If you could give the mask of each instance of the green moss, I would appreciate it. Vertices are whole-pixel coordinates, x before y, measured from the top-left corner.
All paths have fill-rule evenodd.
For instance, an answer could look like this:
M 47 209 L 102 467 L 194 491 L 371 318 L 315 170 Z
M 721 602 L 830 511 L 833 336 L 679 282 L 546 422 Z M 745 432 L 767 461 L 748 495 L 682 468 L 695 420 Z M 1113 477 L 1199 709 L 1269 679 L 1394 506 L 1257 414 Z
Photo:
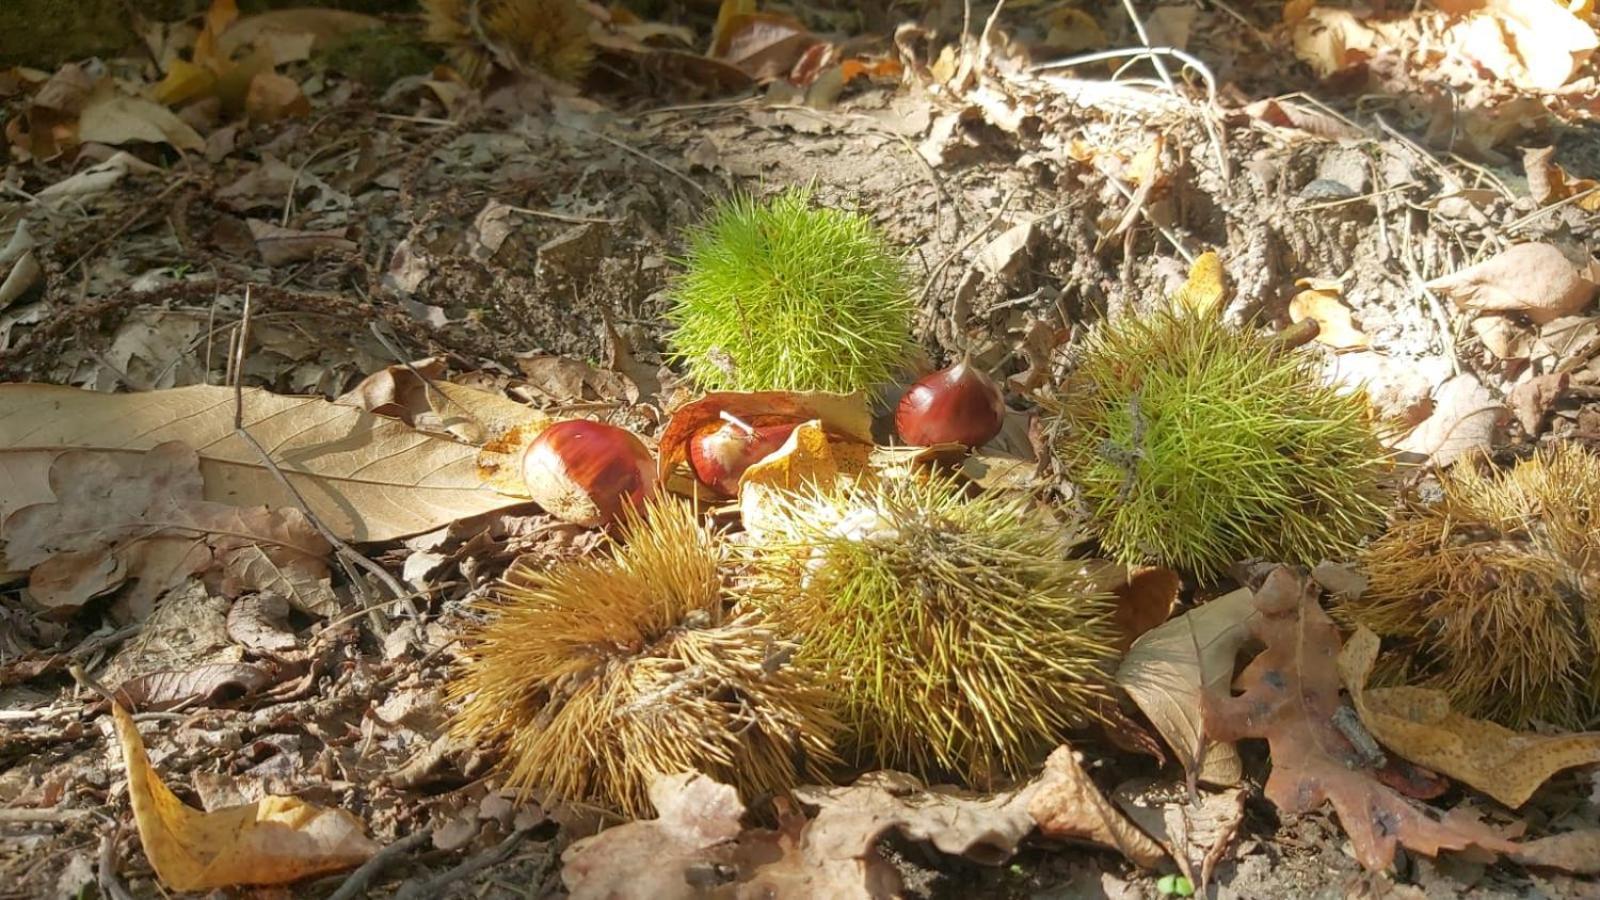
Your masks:
M 780 629 L 800 639 L 795 664 L 821 672 L 822 682 L 835 687 L 858 764 L 905 769 L 930 780 L 954 775 L 982 787 L 1029 772 L 1060 740 L 1065 730 L 1091 722 L 1111 695 L 1107 670 L 1113 656 L 1109 601 L 1067 556 L 1074 534 L 1030 507 L 1028 499 L 991 494 L 968 498 L 961 486 L 947 479 L 897 479 L 840 491 L 806 491 L 780 504 L 760 544 L 750 550 L 753 574 L 744 599 L 766 612 Z
M 402 78 L 425 73 L 442 60 L 442 56 L 423 42 L 416 28 L 386 26 L 353 32 L 338 39 L 316 53 L 313 62 L 360 82 L 376 91 L 381 91 Z
M 1046 421 L 1053 457 L 1076 488 L 1104 548 L 1124 562 L 1157 562 L 1210 579 L 1234 561 L 1252 557 L 1307 564 L 1348 554 L 1382 523 L 1384 507 L 1377 480 L 1387 461 L 1364 394 L 1342 394 L 1319 379 L 1314 359 L 1304 352 L 1286 351 L 1254 332 L 1230 329 L 1213 314 L 1161 312 L 1147 317 L 1127 317 L 1092 334 L 1075 371 L 1047 405 Z
M 742 390 L 827 390 L 847 392 L 871 388 L 890 379 L 902 366 L 908 353 L 912 297 L 902 260 L 879 230 L 861 213 L 811 206 L 809 192 L 795 188 L 764 203 L 742 196 L 720 204 L 704 223 L 690 231 L 682 272 L 671 288 L 672 350 L 702 388 Z

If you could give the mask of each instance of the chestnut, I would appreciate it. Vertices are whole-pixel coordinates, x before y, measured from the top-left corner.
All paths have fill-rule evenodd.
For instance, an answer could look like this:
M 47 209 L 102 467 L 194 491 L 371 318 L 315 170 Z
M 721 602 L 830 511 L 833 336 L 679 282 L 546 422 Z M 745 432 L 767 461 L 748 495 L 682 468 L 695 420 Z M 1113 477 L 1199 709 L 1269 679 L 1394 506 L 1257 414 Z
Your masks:
M 649 450 L 637 436 L 623 428 L 587 420 L 567 420 L 550 425 L 531 442 L 522 456 L 522 473 L 529 495 L 548 512 L 564 521 L 584 526 L 607 526 L 620 517 L 626 507 L 640 505 L 655 485 L 656 467 Z
M 798 425 L 799 421 L 777 417 L 763 417 L 753 422 L 746 422 L 724 411 L 721 422 L 705 426 L 690 437 L 688 446 L 690 466 L 699 481 L 726 496 L 736 495 L 740 477 L 753 464 L 779 449 Z
M 902 440 L 915 446 L 955 443 L 975 448 L 993 439 L 1002 429 L 1006 409 L 1000 387 L 991 377 L 974 367 L 965 358 L 955 365 L 929 374 L 912 385 L 901 399 L 896 411 L 896 428 Z

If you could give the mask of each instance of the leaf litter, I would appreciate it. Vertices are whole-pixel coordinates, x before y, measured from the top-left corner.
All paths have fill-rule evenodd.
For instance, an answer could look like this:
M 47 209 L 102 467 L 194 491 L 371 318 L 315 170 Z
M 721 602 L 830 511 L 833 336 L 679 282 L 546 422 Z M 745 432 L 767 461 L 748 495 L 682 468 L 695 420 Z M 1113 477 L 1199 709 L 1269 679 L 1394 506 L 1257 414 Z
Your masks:
M 554 416 L 615 420 L 680 447 L 682 406 L 651 318 L 674 252 L 670 234 L 693 218 L 702 194 L 763 180 L 819 183 L 829 204 L 864 204 L 933 268 L 923 313 L 928 350 L 974 355 L 1023 395 L 1054 380 L 1099 309 L 1132 310 L 1196 270 L 1197 303 L 1225 285 L 1259 321 L 1316 320 L 1333 369 L 1380 374 L 1381 403 L 1415 429 L 1398 446 L 1438 465 L 1530 441 L 1598 437 L 1592 271 L 1582 265 L 1600 164 L 1548 125 L 1580 118 L 1594 76 L 1592 7 L 1504 0 L 1377 15 L 1303 2 L 1243 11 L 1253 29 L 1220 10 L 1132 9 L 1149 37 L 1212 62 L 1169 92 L 1082 67 L 1041 78 L 1031 63 L 1141 41 L 1124 11 L 1013 3 L 994 23 L 886 19 L 777 14 L 744 1 L 669 24 L 592 6 L 604 75 L 572 91 L 525 84 L 492 92 L 489 119 L 474 119 L 475 92 L 442 68 L 363 96 L 317 62 L 321 48 L 373 20 L 311 8 L 243 18 L 224 0 L 199 24 L 158 39 L 163 73 L 139 60 L 109 76 L 102 61 L 0 73 L 11 167 L 0 219 L 0 360 L 10 377 L 95 387 L 69 396 L 0 392 L 15 422 L 45 422 L 46 447 L 0 440 L 1 516 L 61 506 L 52 471 L 132 471 L 168 438 L 194 449 L 202 491 L 178 506 L 293 521 L 301 506 L 233 435 L 228 353 L 248 284 L 258 304 L 243 365 L 245 421 L 319 522 L 417 591 L 423 617 L 348 603 L 371 573 L 290 574 L 250 532 L 205 531 L 206 566 L 128 568 L 140 545 L 172 540 L 99 519 L 78 592 L 103 584 L 114 609 L 165 583 L 137 652 L 96 600 L 59 622 L 37 617 L 35 590 L 1 593 L 0 800 L 62 817 L 107 803 L 74 701 L 49 679 L 74 661 L 100 666 L 141 710 L 176 709 L 175 728 L 146 729 L 159 766 L 190 773 L 198 795 L 235 802 L 272 786 L 355 811 L 383 842 L 446 827 L 428 846 L 551 889 L 561 843 L 584 831 L 579 815 L 477 784 L 485 752 L 441 743 L 428 715 L 471 607 L 515 555 L 550 561 L 592 555 L 600 541 L 522 504 L 515 455 Z M 1109 792 L 1131 766 L 1095 740 L 1054 755 L 1037 782 L 985 799 L 871 774 L 850 787 L 806 789 L 770 822 L 709 799 L 733 848 L 758 850 L 767 888 L 796 895 L 987 890 L 1005 879 L 1004 858 L 1047 881 L 1018 799 L 1053 777 L 1059 835 L 1098 836 L 1097 887 L 1155 890 L 1123 857 L 1154 865 L 1167 854 L 1190 880 L 1269 896 L 1307 892 L 1291 872 L 1252 883 L 1250 865 L 1311 834 L 1319 889 L 1347 862 L 1311 814 L 1273 829 L 1236 819 L 1240 792 L 1197 787 L 1255 777 L 1259 754 L 1204 735 L 1200 696 L 1220 696 L 1256 623 L 1252 593 L 1169 591 L 1167 572 L 1123 597 L 1130 652 L 1120 680 L 1189 777 Z M 1577 870 L 1596 853 L 1582 796 L 1593 766 L 1513 789 L 1457 768 L 1456 778 L 1504 801 L 1534 790 L 1519 812 L 1542 838 L 1505 847 L 1520 824 L 1500 811 L 1422 812 L 1405 835 L 1470 837 L 1530 865 Z M 643 839 L 676 855 L 652 883 L 663 891 L 735 889 L 715 842 L 680 833 Z M 856 472 L 827 410 L 804 445 L 751 470 L 758 490 L 811 472 Z M 441 869 L 410 843 L 372 881 L 416 896 Z M 1465 726 L 1427 704 L 1400 707 L 1405 725 L 1434 727 L 1421 758 Z M 33 827 L 30 848 L 99 838 L 65 824 Z M 1377 771 L 1334 792 L 1390 807 Z M 760 83 L 748 108 L 675 109 Z M 996 485 L 1039 492 L 1034 461 L 1018 458 Z M 1229 240 L 1213 254 L 1194 209 L 1216 209 Z M 1554 248 L 1571 266 L 1498 263 L 1538 246 Z M 142 891 L 149 877 L 114 841 L 108 858 Z M 1520 735 L 1470 748 L 1489 757 L 1501 749 L 1563 736 Z M 874 450 L 871 465 L 907 468 L 933 459 Z M 1337 140 L 1363 141 L 1361 173 L 1340 162 Z M 60 882 L 75 883 L 96 864 L 78 852 Z M 620 879 L 628 867 L 589 850 L 587 862 Z M 264 867 L 293 874 L 317 851 Z M 1377 96 L 1381 124 L 1349 100 Z M 928 864 L 904 857 L 906 842 L 924 842 Z M 1219 75 L 1221 103 L 1206 106 L 1206 83 Z M 1297 53 L 1329 79 L 1290 69 Z M 1208 147 L 1177 166 L 1174 147 Z M 185 641 L 206 652 L 162 657 Z M 306 519 L 294 539 L 322 539 Z M 1428 883 L 1422 865 L 1395 877 Z

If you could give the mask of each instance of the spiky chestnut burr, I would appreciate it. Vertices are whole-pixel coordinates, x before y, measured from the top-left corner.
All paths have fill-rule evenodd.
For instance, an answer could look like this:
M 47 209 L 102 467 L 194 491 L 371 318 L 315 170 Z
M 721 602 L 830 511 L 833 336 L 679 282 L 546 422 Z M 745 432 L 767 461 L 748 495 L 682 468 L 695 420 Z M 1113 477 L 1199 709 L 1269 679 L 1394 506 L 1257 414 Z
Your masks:
M 453 67 L 471 84 L 483 85 L 497 65 L 532 68 L 561 81 L 577 81 L 587 73 L 595 53 L 587 31 L 592 20 L 578 0 L 479 0 L 423 0 L 426 40 L 442 46 Z
M 1229 328 L 1215 313 L 1162 311 L 1146 316 L 1129 316 L 1103 326 L 1089 337 L 1074 371 L 1044 403 L 1047 440 L 1059 472 L 1076 487 L 1092 527 L 1106 550 L 1124 563 L 1156 562 L 1210 580 L 1235 561 L 1255 557 L 1278 562 L 1309 563 L 1349 554 L 1382 523 L 1385 504 L 1378 480 L 1388 461 L 1364 393 L 1343 393 L 1320 380 L 1314 358 L 1254 332 Z
M 1600 456 L 1564 443 L 1501 471 L 1465 461 L 1439 477 L 1443 496 L 1431 504 L 1410 506 L 1362 555 L 1368 585 L 1359 598 L 1339 600 L 1335 617 L 1372 628 L 1408 661 L 1423 684 L 1446 691 L 1459 711 L 1520 729 L 1540 721 L 1580 730 L 1600 726 Z
M 585 559 L 542 570 L 519 564 L 510 569 L 489 621 L 470 637 L 449 694 L 461 703 L 452 732 L 471 743 L 504 747 L 501 768 L 510 787 L 537 791 L 554 800 L 589 803 L 637 817 L 650 813 L 647 787 L 652 776 L 694 769 L 739 788 L 746 801 L 814 779 L 837 760 L 831 741 L 837 727 L 823 688 L 810 673 L 786 663 L 791 645 L 774 635 L 755 615 L 730 616 L 724 599 L 723 538 L 700 523 L 689 504 L 668 498 L 624 518 L 625 532 L 609 558 Z
M 956 776 L 985 787 L 1029 771 L 1069 728 L 1090 722 L 1110 696 L 1108 665 L 1114 654 L 1109 601 L 1067 557 L 1073 536 L 1020 499 L 988 494 L 970 497 L 952 480 L 907 478 L 856 487 L 807 490 L 779 503 L 770 534 L 749 550 L 752 577 L 742 587 L 745 599 L 769 615 L 773 624 L 800 640 L 796 661 L 834 686 L 858 763 L 905 769 L 925 778 Z
M 718 205 L 704 223 L 688 232 L 688 251 L 670 290 L 671 350 L 705 390 L 812 390 L 850 392 L 873 387 L 889 380 L 903 365 L 909 349 L 912 297 L 902 259 L 872 222 L 860 213 L 812 206 L 807 190 L 794 189 L 763 202 L 741 195 Z

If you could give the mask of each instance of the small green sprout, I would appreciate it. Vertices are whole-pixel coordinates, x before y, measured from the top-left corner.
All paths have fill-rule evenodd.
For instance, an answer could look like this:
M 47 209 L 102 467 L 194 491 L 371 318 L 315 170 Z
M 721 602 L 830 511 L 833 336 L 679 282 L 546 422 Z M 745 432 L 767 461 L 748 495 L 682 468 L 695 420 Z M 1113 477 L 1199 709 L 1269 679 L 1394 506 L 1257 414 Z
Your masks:
M 743 195 L 721 203 L 705 222 L 690 231 L 683 270 L 671 288 L 672 351 L 705 390 L 821 390 L 847 392 L 868 389 L 891 379 L 907 360 L 913 302 L 902 260 L 879 230 L 863 214 L 813 206 L 807 190 L 792 189 L 764 203 Z
M 1190 897 L 1195 894 L 1195 890 L 1189 879 L 1183 875 L 1169 874 L 1158 878 L 1156 885 L 1157 891 L 1163 896 Z

